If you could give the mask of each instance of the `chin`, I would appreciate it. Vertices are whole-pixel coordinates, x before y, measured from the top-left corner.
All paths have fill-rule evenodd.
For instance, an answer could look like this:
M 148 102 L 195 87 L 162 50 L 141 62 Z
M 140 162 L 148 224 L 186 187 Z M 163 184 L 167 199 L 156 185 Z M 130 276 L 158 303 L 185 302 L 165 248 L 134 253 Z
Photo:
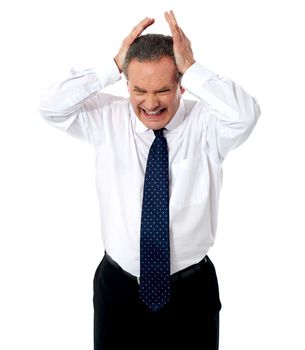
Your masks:
M 157 130 L 165 127 L 168 123 L 167 121 L 144 121 L 143 123 L 150 129 Z

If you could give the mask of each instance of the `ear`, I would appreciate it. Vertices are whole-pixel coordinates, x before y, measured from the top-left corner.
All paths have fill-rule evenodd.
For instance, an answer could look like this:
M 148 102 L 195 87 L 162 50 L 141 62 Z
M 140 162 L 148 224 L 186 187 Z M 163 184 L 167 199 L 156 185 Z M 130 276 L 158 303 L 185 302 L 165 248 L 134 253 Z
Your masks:
M 181 85 L 180 87 L 180 91 L 181 95 L 185 92 L 185 90 Z

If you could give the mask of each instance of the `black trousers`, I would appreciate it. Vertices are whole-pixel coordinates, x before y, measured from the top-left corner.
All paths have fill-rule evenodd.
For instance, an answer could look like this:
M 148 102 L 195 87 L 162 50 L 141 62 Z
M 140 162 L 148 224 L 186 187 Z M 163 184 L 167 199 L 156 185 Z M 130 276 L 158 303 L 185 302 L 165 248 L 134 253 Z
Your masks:
M 151 311 L 139 298 L 139 285 L 136 279 L 125 272 L 105 254 L 95 273 L 94 280 L 94 350 L 117 350 L 129 348 L 135 350 L 162 349 L 166 347 L 170 349 L 186 349 L 217 350 L 219 337 L 219 312 L 221 308 L 217 278 L 214 266 L 208 256 L 201 262 L 173 275 L 171 285 L 171 300 L 160 310 L 156 312 Z

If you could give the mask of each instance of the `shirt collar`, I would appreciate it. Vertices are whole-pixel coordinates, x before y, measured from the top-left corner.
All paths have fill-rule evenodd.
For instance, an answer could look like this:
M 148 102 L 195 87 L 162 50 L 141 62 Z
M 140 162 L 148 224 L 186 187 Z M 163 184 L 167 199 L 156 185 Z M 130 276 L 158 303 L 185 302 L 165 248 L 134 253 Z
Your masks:
M 185 109 L 183 99 L 180 99 L 180 103 L 178 109 L 176 113 L 169 123 L 165 126 L 165 129 L 171 132 L 174 132 L 178 130 L 178 126 L 182 123 L 185 117 Z M 135 113 L 131 104 L 129 102 L 131 114 L 133 117 L 135 121 L 135 131 L 138 133 L 144 133 L 148 131 L 149 130 L 151 130 L 141 122 Z

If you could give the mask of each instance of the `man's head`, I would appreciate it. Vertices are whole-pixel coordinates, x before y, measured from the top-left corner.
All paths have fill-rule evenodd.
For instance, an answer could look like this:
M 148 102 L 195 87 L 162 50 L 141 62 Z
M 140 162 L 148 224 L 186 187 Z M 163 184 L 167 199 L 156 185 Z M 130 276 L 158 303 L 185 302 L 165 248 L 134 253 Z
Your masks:
M 131 103 L 138 118 L 150 129 L 159 129 L 165 127 L 174 116 L 179 106 L 181 95 L 184 91 L 180 85 L 181 76 L 176 66 L 173 48 L 173 42 L 172 37 L 159 34 L 147 34 L 137 38 L 129 48 L 127 52 L 123 68 L 124 73 L 128 82 L 128 87 Z

